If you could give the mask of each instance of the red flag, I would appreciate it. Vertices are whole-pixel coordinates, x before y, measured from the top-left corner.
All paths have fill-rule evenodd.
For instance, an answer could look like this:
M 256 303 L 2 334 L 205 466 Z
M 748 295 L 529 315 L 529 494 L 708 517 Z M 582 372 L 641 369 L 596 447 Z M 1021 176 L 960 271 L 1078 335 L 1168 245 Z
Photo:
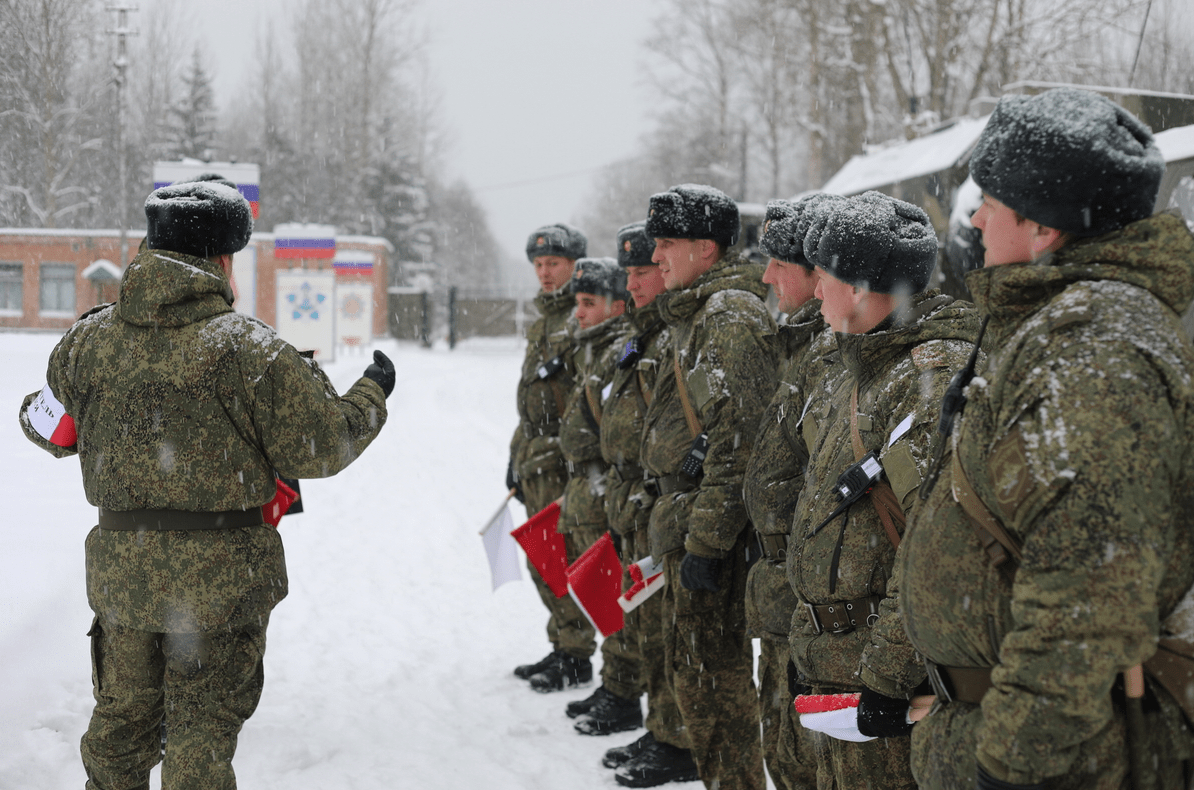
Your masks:
M 510 533 L 521 546 L 534 567 L 554 594 L 558 597 L 563 597 L 567 592 L 567 562 L 564 538 L 556 529 L 560 514 L 560 505 L 553 502 Z
M 624 624 L 624 613 L 618 602 L 622 589 L 622 566 L 610 536 L 607 531 L 567 569 L 568 590 L 597 630 L 607 637 L 622 628 Z
M 277 528 L 281 518 L 295 501 L 299 499 L 299 495 L 288 485 L 280 479 L 276 479 L 276 492 L 274 498 L 262 508 L 265 519 L 272 527 Z

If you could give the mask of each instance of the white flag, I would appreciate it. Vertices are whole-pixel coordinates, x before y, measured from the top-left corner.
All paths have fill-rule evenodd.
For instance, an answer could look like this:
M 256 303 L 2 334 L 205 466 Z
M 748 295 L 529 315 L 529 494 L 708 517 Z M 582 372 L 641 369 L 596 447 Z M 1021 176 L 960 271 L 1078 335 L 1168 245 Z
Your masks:
M 481 533 L 491 572 L 493 590 L 510 581 L 517 581 L 521 579 L 519 556 L 516 540 L 510 534 L 514 527 L 507 503 L 503 502 L 500 508 Z

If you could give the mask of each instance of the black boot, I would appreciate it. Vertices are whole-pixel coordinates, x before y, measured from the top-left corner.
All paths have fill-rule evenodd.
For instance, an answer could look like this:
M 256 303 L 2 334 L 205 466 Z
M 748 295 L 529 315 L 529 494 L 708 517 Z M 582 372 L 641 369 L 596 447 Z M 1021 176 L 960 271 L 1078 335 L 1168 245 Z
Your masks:
M 580 717 L 573 728 L 582 735 L 604 735 L 637 729 L 643 725 L 641 706 L 637 698 L 625 698 L 607 691 L 586 714 Z M 604 687 L 598 689 L 599 693 Z
M 671 782 L 693 781 L 699 779 L 699 773 L 690 751 L 656 741 L 654 741 L 636 757 L 616 769 L 615 778 L 619 785 L 638 788 L 652 787 Z
M 556 653 L 552 661 L 542 670 L 529 678 L 531 686 L 534 690 L 543 693 L 563 690 L 564 688 L 575 687 L 592 681 L 592 666 L 588 657 L 576 657 L 561 651 Z
M 513 674 L 523 680 L 529 680 L 530 677 L 546 669 L 554 659 L 556 655 L 556 651 L 554 650 L 546 656 L 535 663 L 520 665 L 514 669 Z
M 648 730 L 643 736 L 626 745 L 612 748 L 606 751 L 602 759 L 602 765 L 607 768 L 615 769 L 637 757 L 651 744 L 655 742 L 654 735 Z
M 567 704 L 565 712 L 569 718 L 576 718 L 581 715 L 589 713 L 592 708 L 596 705 L 598 701 L 611 693 L 602 685 L 597 688 L 590 696 L 584 699 L 570 702 Z

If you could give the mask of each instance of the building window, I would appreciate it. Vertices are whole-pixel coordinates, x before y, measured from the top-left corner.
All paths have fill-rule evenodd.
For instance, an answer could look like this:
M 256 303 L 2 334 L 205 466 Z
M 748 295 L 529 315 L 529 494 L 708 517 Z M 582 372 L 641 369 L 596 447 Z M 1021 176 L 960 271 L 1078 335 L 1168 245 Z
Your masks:
M 44 315 L 74 317 L 76 310 L 75 292 L 76 268 L 73 264 L 57 263 L 43 263 L 40 267 L 40 313 Z
M 23 310 L 23 268 L 22 263 L 0 262 L 0 315 L 15 316 L 21 315 Z

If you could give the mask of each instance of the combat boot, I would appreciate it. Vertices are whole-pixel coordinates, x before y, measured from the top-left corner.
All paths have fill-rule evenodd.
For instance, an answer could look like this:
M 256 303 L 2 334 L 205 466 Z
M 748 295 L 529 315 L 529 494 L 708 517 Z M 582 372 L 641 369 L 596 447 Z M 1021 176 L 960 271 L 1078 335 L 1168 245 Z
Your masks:
M 615 773 L 615 778 L 619 785 L 638 788 L 652 787 L 671 782 L 693 781 L 699 779 L 699 773 L 690 751 L 656 741 L 653 741 L 636 757 L 618 768 Z
M 561 651 L 556 653 L 552 661 L 542 670 L 529 678 L 531 687 L 538 692 L 547 693 L 581 685 L 592 681 L 592 666 L 588 657 L 576 657 Z
M 538 661 L 530 664 L 519 665 L 514 669 L 513 674 L 517 677 L 524 680 L 528 680 L 534 675 L 541 672 L 549 666 L 558 652 L 554 650 Z
M 654 735 L 648 730 L 644 735 L 627 745 L 612 748 L 606 751 L 602 759 L 602 765 L 607 768 L 615 769 L 638 756 L 651 744 L 655 742 Z
M 637 729 L 643 725 L 641 705 L 637 698 L 625 698 L 606 691 L 587 713 L 579 718 L 573 728 L 582 735 L 604 735 Z M 604 687 L 598 689 L 599 693 Z
M 602 684 L 587 698 L 570 702 L 567 704 L 565 712 L 569 718 L 576 718 L 581 715 L 586 714 L 597 704 L 598 700 L 611 693 Z

